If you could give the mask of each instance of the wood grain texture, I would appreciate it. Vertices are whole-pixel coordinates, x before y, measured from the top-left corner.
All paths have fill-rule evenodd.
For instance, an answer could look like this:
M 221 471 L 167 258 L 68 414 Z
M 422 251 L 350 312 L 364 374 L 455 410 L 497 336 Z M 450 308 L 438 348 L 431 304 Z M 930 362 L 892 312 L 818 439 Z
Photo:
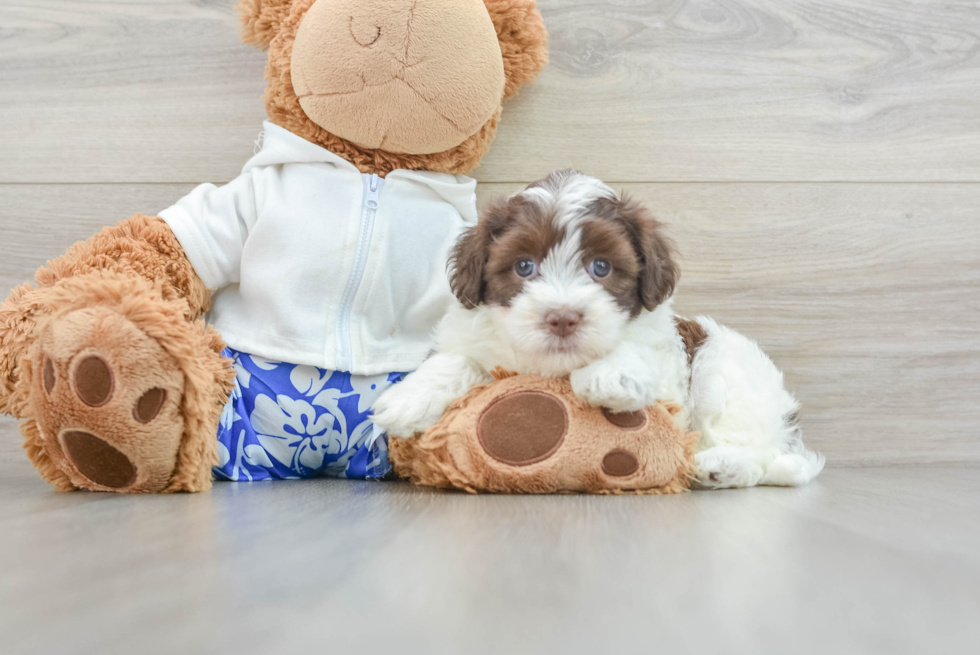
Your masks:
M 75 242 L 90 237 L 106 226 L 123 220 L 136 213 L 155 215 L 192 190 L 195 185 L 166 184 L 130 185 L 42 185 L 0 185 L 0 288 L 4 291 L 33 278 L 34 271 L 47 260 L 60 256 Z
M 786 374 L 787 383 L 804 404 L 803 433 L 811 446 L 824 452 L 833 466 L 965 461 L 980 462 L 980 247 L 980 184 L 761 184 L 628 184 L 623 188 L 650 206 L 668 225 L 681 253 L 683 276 L 676 300 L 678 310 L 689 315 L 708 314 L 758 340 Z M 138 211 L 157 212 L 191 189 L 190 185 L 6 185 L 0 189 L 0 286 L 7 289 L 30 277 L 37 265 L 107 224 Z M 481 201 L 517 190 L 519 185 L 482 185 Z
M 109 655 L 190 653 L 303 652 L 322 647 L 350 651 L 366 648 L 409 655 L 468 654 L 692 652 L 756 653 L 903 653 L 971 652 L 980 638 L 980 599 L 980 468 L 830 469 L 807 488 L 698 492 L 673 497 L 479 496 L 414 489 L 405 484 L 328 481 L 217 484 L 212 492 L 194 495 L 127 497 L 90 493 L 58 494 L 40 480 L 22 456 L 0 455 L 0 605 L 4 651 L 21 655 L 60 653 Z
M 539 0 L 552 37 L 552 67 L 508 106 L 497 142 L 477 174 L 482 181 L 523 181 L 572 165 L 611 181 L 862 180 L 885 181 L 980 181 L 980 11 L 974 2 L 883 0 Z M 232 0 L 100 0 L 8 0 L 0 6 L 0 144 L 0 182 L 222 182 L 233 178 L 249 155 L 263 117 L 263 54 L 240 43 Z

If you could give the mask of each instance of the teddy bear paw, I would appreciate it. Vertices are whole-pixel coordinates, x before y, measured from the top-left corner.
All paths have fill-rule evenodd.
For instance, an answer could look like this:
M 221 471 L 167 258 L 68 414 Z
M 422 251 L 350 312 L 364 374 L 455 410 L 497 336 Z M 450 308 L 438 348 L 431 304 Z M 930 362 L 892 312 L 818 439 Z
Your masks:
M 43 450 L 77 487 L 105 491 L 162 491 L 173 473 L 184 426 L 181 408 L 185 379 L 176 361 L 154 340 L 118 313 L 106 308 L 86 308 L 52 320 L 40 333 L 32 357 L 31 405 L 42 436 Z

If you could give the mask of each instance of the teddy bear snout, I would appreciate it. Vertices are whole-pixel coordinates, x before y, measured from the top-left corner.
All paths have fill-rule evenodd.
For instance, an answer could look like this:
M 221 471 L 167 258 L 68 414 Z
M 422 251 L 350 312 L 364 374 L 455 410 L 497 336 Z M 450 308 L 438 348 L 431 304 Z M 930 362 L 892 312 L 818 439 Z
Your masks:
M 318 126 L 361 147 L 415 155 L 438 153 L 458 146 L 492 120 L 499 110 L 505 87 L 504 59 L 489 12 L 481 0 L 316 0 L 299 25 L 291 51 L 291 82 L 303 112 Z

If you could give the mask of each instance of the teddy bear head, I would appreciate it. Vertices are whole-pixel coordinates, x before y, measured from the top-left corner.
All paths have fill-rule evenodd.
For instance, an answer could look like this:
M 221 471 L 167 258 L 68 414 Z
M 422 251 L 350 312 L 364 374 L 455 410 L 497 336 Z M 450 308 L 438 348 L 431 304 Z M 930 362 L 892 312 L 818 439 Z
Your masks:
M 268 49 L 266 106 L 272 122 L 353 162 L 362 172 L 384 174 L 397 168 L 465 174 L 476 167 L 491 144 L 502 110 L 502 102 L 535 77 L 547 64 L 547 34 L 534 0 L 238 0 L 245 42 Z

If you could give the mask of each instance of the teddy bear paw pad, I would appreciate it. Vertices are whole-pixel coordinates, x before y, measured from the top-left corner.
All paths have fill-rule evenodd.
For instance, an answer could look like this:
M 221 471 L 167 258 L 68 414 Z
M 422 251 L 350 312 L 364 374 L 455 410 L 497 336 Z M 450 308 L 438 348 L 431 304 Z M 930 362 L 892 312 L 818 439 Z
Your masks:
M 75 392 L 83 402 L 91 407 L 100 407 L 107 403 L 112 396 L 114 381 L 111 370 L 106 362 L 100 357 L 96 355 L 90 355 L 81 360 L 76 366 L 74 379 L 75 383 Z
M 109 444 L 88 432 L 72 430 L 63 433 L 62 438 L 67 454 L 81 474 L 97 484 L 116 489 L 129 486 L 136 479 L 136 470 L 129 458 Z
M 639 468 L 639 463 L 637 457 L 632 453 L 623 449 L 614 449 L 604 456 L 601 465 L 603 472 L 612 477 L 627 477 L 633 475 Z
M 477 424 L 477 435 L 481 445 L 488 454 L 499 462 L 514 466 L 525 466 L 545 460 L 552 456 L 562 444 L 568 428 L 568 417 L 564 404 L 549 394 L 535 391 L 523 391 L 501 397 L 485 409 Z
M 159 491 L 165 487 L 173 470 L 184 426 L 180 406 L 185 379 L 175 360 L 155 341 L 123 317 L 107 309 L 94 308 L 76 311 L 52 322 L 42 332 L 38 340 L 31 400 L 46 452 L 78 487 L 96 490 Z
M 642 411 L 624 412 L 614 412 L 604 407 L 601 412 L 607 421 L 617 427 L 624 430 L 638 430 L 645 426 L 647 419 L 646 412 Z

